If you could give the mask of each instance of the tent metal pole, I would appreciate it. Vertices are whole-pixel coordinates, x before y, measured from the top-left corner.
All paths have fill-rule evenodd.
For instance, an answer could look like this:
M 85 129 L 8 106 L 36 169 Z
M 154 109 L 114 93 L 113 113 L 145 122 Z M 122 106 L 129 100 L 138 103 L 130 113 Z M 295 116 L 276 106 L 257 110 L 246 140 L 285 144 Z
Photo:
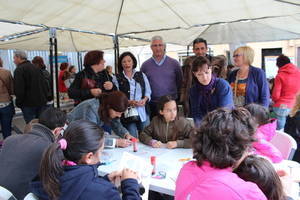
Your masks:
M 118 67 L 119 51 L 119 46 L 118 37 L 116 34 L 113 39 L 114 41 L 114 48 L 115 64 L 115 73 L 117 74 L 119 70 Z
M 189 56 L 189 51 L 190 45 L 187 45 L 187 56 Z
M 77 52 L 78 68 L 78 71 L 81 71 L 82 69 L 82 56 L 81 52 Z
M 54 47 L 55 63 L 55 70 L 56 86 L 56 94 L 57 108 L 60 108 L 60 99 L 59 92 L 58 83 L 59 85 L 58 80 L 58 58 L 57 43 L 57 39 L 55 36 L 54 41 Z
M 50 43 L 50 50 L 49 48 L 50 52 L 49 59 L 50 65 L 50 69 L 51 79 L 50 77 L 51 89 L 52 97 L 53 99 L 51 100 L 54 100 L 54 91 L 53 87 L 54 89 L 53 75 L 54 71 L 53 73 L 53 38 L 50 37 L 49 39 Z

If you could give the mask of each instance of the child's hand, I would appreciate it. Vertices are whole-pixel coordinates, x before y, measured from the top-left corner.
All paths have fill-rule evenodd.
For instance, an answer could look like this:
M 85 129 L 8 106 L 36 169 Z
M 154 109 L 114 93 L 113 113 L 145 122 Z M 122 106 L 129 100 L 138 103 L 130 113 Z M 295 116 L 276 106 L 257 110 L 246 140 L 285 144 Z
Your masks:
M 122 175 L 122 171 L 115 171 L 111 172 L 109 175 L 108 173 L 108 178 L 110 181 L 110 182 L 114 183 L 116 179 L 121 177 Z
M 177 147 L 177 142 L 175 141 L 170 141 L 168 142 L 167 143 L 167 148 L 172 149 Z
M 136 137 L 134 137 L 128 133 L 125 134 L 125 139 L 130 140 L 132 140 L 134 138 Z M 138 138 L 135 139 L 139 140 L 138 139 Z
M 121 180 L 130 179 L 130 178 L 134 179 L 138 179 L 138 176 L 136 172 L 126 168 L 127 169 L 123 169 L 122 171 Z
M 162 145 L 163 144 L 159 141 L 157 141 L 151 144 L 153 145 L 150 145 L 154 148 L 160 148 Z
M 131 145 L 131 141 L 126 139 L 117 139 L 116 142 L 116 146 L 119 147 L 124 147 L 122 148 L 127 147 L 130 145 Z

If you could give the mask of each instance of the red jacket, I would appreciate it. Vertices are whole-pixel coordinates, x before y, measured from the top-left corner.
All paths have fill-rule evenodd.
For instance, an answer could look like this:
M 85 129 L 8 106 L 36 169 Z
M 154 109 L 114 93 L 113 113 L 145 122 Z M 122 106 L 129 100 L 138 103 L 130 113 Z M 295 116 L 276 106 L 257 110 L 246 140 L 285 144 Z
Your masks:
M 274 102 L 274 107 L 280 107 L 281 104 L 285 104 L 288 108 L 292 108 L 295 100 L 296 95 L 300 90 L 300 71 L 296 66 L 291 63 L 289 63 L 280 68 L 279 67 L 278 73 L 275 79 L 274 86 L 272 94 L 272 99 Z
M 58 81 L 59 92 L 66 93 L 67 91 L 67 87 L 65 85 L 63 78 L 65 70 L 59 72 Z

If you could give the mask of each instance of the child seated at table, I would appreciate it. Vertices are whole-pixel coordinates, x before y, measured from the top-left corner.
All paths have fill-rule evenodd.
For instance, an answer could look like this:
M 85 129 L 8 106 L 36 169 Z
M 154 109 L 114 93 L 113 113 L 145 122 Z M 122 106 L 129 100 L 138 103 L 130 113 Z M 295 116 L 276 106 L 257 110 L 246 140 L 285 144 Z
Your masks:
M 95 199 L 99 200 L 104 199 L 121 199 L 118 189 L 114 186 L 113 182 L 117 179 L 121 178 L 121 187 L 123 195 L 122 199 L 140 200 L 139 187 L 137 180 L 137 173 L 128 169 L 118 172 L 113 172 L 103 177 L 99 177 L 97 168 L 100 164 L 100 158 L 104 145 L 104 131 L 95 124 L 95 123 L 83 120 L 79 120 L 70 123 L 63 136 L 58 142 L 52 144 L 44 153 L 39 173 L 41 181 L 32 182 L 31 186 L 33 195 L 34 194 L 40 199 L 56 199 L 91 200 Z
M 261 157 L 259 157 L 255 155 L 248 155 L 233 172 L 237 174 L 240 178 L 246 181 L 248 181 L 256 183 L 257 185 L 265 195 L 266 196 L 268 200 L 285 200 L 286 198 L 283 191 L 283 187 L 280 179 L 271 163 L 267 160 Z
M 269 114 L 268 110 L 264 107 L 260 105 L 252 103 L 245 106 L 245 107 L 251 114 L 258 127 L 255 134 L 255 137 L 257 141 L 253 142 L 252 146 L 256 152 L 253 153 L 264 156 L 268 158 L 274 163 L 278 163 L 282 161 L 283 160 L 281 152 L 272 144 L 270 142 L 276 133 L 276 126 L 277 120 L 275 119 L 269 119 Z
M 190 136 L 193 132 L 194 129 L 190 122 L 185 118 L 177 116 L 177 105 L 174 99 L 171 96 L 167 95 L 161 97 L 158 104 L 159 115 L 154 117 L 151 122 L 150 125 L 145 128 L 140 134 L 140 141 L 155 148 L 167 147 L 171 149 L 174 148 L 191 148 Z

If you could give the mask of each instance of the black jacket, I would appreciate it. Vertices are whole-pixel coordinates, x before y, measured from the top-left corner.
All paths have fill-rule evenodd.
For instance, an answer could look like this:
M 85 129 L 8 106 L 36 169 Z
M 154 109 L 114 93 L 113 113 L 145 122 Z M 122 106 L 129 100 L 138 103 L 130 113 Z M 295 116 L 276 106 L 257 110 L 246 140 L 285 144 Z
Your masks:
M 103 92 L 109 92 L 117 89 L 115 85 L 113 86 L 112 90 L 105 90 L 103 86 L 106 81 L 111 81 L 112 83 L 112 78 L 108 73 L 106 70 L 104 70 L 98 73 L 95 73 L 91 67 L 86 67 L 85 69 L 80 72 L 76 74 L 75 79 L 68 90 L 68 94 L 70 98 L 77 100 L 77 104 L 84 100 L 94 98 L 92 94 L 90 93 L 90 89 L 96 88 L 100 88 Z M 82 88 L 83 80 L 85 78 L 94 80 L 97 82 L 96 83 L 95 87 L 91 88 Z
M 47 85 L 47 82 L 41 70 L 34 65 L 29 61 L 28 62 L 27 60 L 22 63 L 18 65 L 14 72 L 14 90 L 16 97 L 16 105 L 19 107 L 24 107 L 22 106 L 31 107 L 42 106 L 46 105 L 47 101 L 48 91 L 49 89 Z
M 32 129 L 29 133 L 20 135 L 13 135 L 7 138 L 4 142 L 2 149 L 0 153 L 0 185 L 6 188 L 14 194 L 17 199 L 23 199 L 30 191 L 30 182 L 37 176 L 41 159 L 44 151 L 49 145 L 53 143 L 55 139 L 53 134 L 51 130 L 41 124 L 37 124 L 32 125 Z
M 298 148 L 297 149 L 293 158 L 294 161 L 300 162 L 300 111 L 298 111 L 294 117 L 292 117 L 288 116 L 286 122 L 284 129 L 284 132 L 288 133 L 290 135 L 296 140 Z
M 64 170 L 64 174 L 59 178 L 60 182 L 60 188 L 61 194 L 58 200 L 121 200 L 120 194 L 116 187 L 108 180 L 107 176 L 103 177 L 99 177 L 97 169 L 98 165 L 77 165 L 73 166 L 66 166 Z M 122 198 L 124 200 L 140 200 L 139 189 L 139 185 L 135 179 L 127 179 L 121 182 Z M 39 199 L 48 200 L 49 198 L 45 192 L 42 186 L 41 182 L 38 181 L 31 184 L 32 191 Z

